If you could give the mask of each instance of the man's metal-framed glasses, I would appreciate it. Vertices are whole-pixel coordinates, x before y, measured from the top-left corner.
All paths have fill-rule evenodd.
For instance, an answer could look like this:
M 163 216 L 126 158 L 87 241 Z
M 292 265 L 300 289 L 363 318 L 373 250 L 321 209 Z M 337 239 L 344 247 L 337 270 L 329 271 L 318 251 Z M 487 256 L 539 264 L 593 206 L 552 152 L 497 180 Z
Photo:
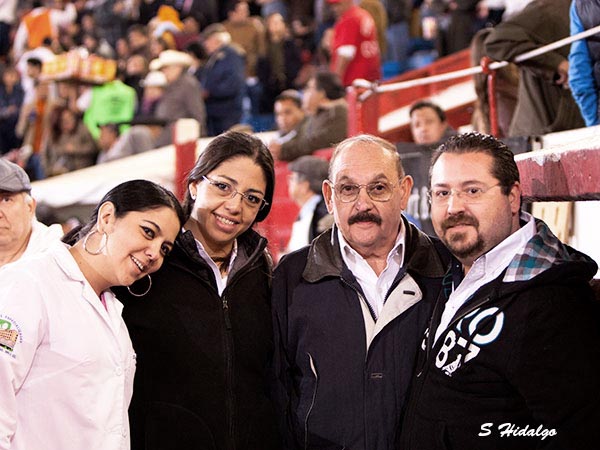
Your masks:
M 465 204 L 473 204 L 478 203 L 482 200 L 484 195 L 492 188 L 502 186 L 500 182 L 491 186 L 486 187 L 476 186 L 470 186 L 460 189 L 455 189 L 439 188 L 433 189 L 428 192 L 428 199 L 431 204 L 437 206 L 443 206 L 448 204 L 451 197 L 460 198 Z
M 251 208 L 261 210 L 269 203 L 262 197 L 260 195 L 248 193 L 243 193 L 238 191 L 230 184 L 224 181 L 214 180 L 204 176 L 202 178 L 208 182 L 213 189 L 212 190 L 215 194 L 223 198 L 234 198 L 236 194 L 239 194 L 242 198 L 245 205 Z
M 334 185 L 331 181 L 327 180 L 327 183 L 331 186 L 339 200 L 344 203 L 354 202 L 358 197 L 361 189 L 364 188 L 370 199 L 377 202 L 386 202 L 391 199 L 395 185 L 384 181 L 380 181 L 364 184 L 339 183 Z

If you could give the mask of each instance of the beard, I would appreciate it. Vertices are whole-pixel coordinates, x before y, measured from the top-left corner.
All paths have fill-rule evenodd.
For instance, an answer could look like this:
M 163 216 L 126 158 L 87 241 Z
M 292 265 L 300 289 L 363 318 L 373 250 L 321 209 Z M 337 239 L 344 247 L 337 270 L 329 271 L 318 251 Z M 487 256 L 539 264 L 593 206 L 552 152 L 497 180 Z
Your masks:
M 475 217 L 466 215 L 462 213 L 454 216 L 450 216 L 441 223 L 442 233 L 440 238 L 453 255 L 460 260 L 467 259 L 472 259 L 482 254 L 485 248 L 485 243 L 479 232 L 479 222 Z M 476 239 L 469 241 L 468 232 L 454 232 L 448 237 L 448 229 L 458 225 L 464 225 L 471 226 L 475 229 L 476 235 Z

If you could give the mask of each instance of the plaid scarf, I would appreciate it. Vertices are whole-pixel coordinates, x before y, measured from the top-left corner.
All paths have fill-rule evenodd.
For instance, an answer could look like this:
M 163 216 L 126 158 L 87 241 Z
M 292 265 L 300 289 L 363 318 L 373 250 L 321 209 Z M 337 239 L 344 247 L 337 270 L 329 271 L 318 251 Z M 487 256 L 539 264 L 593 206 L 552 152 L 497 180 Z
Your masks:
M 535 236 L 527 243 L 522 253 L 516 255 L 509 264 L 503 279 L 504 282 L 526 281 L 531 279 L 547 270 L 555 265 L 576 259 L 577 260 L 584 258 L 581 254 L 571 255 L 566 246 L 555 236 L 544 222 L 535 218 L 537 232 Z

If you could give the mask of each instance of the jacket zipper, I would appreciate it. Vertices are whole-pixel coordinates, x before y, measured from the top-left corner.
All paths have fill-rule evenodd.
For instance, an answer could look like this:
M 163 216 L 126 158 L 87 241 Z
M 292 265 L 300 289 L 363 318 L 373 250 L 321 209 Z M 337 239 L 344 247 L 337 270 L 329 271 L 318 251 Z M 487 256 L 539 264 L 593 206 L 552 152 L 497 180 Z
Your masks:
M 305 450 L 309 450 L 308 433 L 308 421 L 311 413 L 314 407 L 316 400 L 317 391 L 318 385 L 318 376 L 311 353 L 307 353 L 309 358 L 309 362 L 310 368 L 315 378 L 315 389 L 314 387 L 311 403 L 306 414 L 304 425 L 304 446 Z
M 229 308 L 228 301 L 225 295 L 222 298 L 222 305 L 224 314 L 224 318 L 227 331 L 232 329 L 232 327 L 229 312 Z
M 375 315 L 373 309 L 369 303 L 360 292 L 360 291 L 342 277 L 340 278 L 344 284 L 345 284 L 356 293 L 360 302 L 364 302 L 367 306 L 374 320 L 375 320 Z M 364 422 L 363 427 L 365 431 L 365 442 L 368 442 L 367 408 L 366 390 L 363 386 L 363 412 Z M 368 376 L 367 364 L 369 352 L 369 348 L 366 348 L 363 370 L 363 383 L 365 387 Z
M 226 421 L 229 438 L 228 440 L 230 444 L 228 447 L 232 450 L 235 450 L 235 429 L 234 418 L 235 402 L 233 386 L 234 379 L 233 360 L 233 342 L 232 329 L 229 311 L 229 307 L 227 297 L 223 294 L 222 301 L 224 320 L 226 329 L 224 337 L 225 355 L 225 371 L 227 396 L 226 399 Z
M 229 438 L 227 447 L 231 450 L 236 450 L 235 433 L 235 398 L 233 386 L 234 384 L 234 373 L 233 334 L 228 299 L 226 295 L 230 287 L 234 285 L 240 277 L 250 272 L 259 266 L 260 255 L 264 250 L 266 244 L 261 244 L 266 239 L 262 238 L 258 242 L 255 250 L 248 260 L 248 263 L 235 273 L 226 287 L 221 297 L 224 323 L 225 324 L 224 345 L 225 373 L 225 378 L 227 397 L 225 400 L 226 406 L 226 421 Z M 198 278 L 196 273 L 190 269 L 189 265 L 184 264 L 180 265 L 176 266 Z M 190 257 L 184 246 L 182 246 L 183 253 L 197 263 L 195 259 Z M 214 289 L 216 288 L 209 282 L 208 286 Z M 203 282 L 205 280 L 199 279 Z
M 229 447 L 231 450 L 235 450 L 236 446 L 235 433 L 235 396 L 233 387 L 234 383 L 234 351 L 232 326 L 230 314 L 230 309 L 227 295 L 228 287 L 233 286 L 239 278 L 254 269 L 255 265 L 251 264 L 244 267 L 241 271 L 237 272 L 231 282 L 225 289 L 221 298 L 222 302 L 223 315 L 226 330 L 224 338 L 225 353 L 226 381 L 227 396 L 226 401 L 226 408 L 227 414 L 226 418 L 230 444 Z

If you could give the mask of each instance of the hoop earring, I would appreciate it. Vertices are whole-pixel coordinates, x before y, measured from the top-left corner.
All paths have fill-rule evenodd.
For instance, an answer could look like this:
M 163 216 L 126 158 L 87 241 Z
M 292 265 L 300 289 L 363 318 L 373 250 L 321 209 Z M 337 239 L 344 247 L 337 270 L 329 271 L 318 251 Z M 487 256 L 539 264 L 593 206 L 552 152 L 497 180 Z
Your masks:
M 147 275 L 149 282 L 149 283 L 148 287 L 145 292 L 144 292 L 140 294 L 136 293 L 131 290 L 131 286 L 127 286 L 127 289 L 130 294 L 136 297 L 142 297 L 149 293 L 150 289 L 151 291 L 152 283 L 151 277 L 149 274 Z
M 99 249 L 95 252 L 91 251 L 87 248 L 88 240 L 93 234 L 98 233 L 99 233 L 99 229 L 95 229 L 84 238 L 83 245 L 84 250 L 88 253 L 92 255 L 98 255 L 102 253 L 105 249 L 107 244 L 108 236 L 109 235 L 105 232 L 102 233 L 102 236 Z

